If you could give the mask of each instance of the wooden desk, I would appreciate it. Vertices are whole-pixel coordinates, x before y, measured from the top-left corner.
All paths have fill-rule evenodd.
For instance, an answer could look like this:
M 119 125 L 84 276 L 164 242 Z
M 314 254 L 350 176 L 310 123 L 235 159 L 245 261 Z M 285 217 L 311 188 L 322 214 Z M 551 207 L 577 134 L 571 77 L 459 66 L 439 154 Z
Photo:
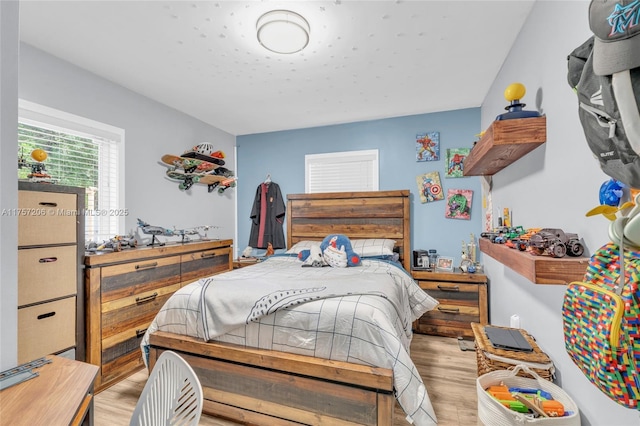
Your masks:
M 39 372 L 39 376 L 8 388 L 0 392 L 0 411 L 2 424 L 47 425 L 93 425 L 93 386 L 98 370 L 97 366 L 57 356 L 47 356 L 54 361 L 35 370 Z

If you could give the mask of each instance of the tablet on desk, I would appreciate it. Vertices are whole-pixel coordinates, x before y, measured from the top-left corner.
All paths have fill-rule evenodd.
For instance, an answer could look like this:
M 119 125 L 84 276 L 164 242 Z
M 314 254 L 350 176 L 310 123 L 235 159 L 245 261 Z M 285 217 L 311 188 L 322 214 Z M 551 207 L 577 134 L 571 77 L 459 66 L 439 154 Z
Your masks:
M 532 352 L 533 348 L 525 338 L 519 329 L 510 329 L 487 326 L 483 327 L 489 340 L 494 348 L 501 349 L 528 352 Z

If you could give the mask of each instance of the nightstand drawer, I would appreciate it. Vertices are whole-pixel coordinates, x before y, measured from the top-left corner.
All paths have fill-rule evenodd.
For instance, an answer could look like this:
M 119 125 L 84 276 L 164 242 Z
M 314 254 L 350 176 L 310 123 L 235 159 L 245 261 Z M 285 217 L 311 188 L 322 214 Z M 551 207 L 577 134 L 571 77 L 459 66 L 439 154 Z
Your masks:
M 484 324 L 488 323 L 487 286 L 486 276 L 479 274 L 465 274 L 453 272 L 445 273 L 417 271 L 412 271 L 412 275 L 421 288 L 439 301 L 439 305 L 434 309 L 426 313 L 413 323 L 414 331 L 419 333 L 457 337 L 474 338 L 470 323 L 475 322 Z
M 468 302 L 477 305 L 480 286 L 476 284 L 468 284 L 453 282 L 445 282 L 417 281 L 420 287 L 442 303 L 445 301 L 460 301 L 461 303 Z
M 18 309 L 18 333 L 20 337 L 18 343 L 18 363 L 24 363 L 52 353 L 58 352 L 76 345 L 75 337 L 76 311 L 76 297 L 68 298 Z
M 77 212 L 77 195 L 71 194 L 36 191 L 18 191 L 18 204 L 20 211 L 18 218 L 18 246 L 76 243 L 77 217 L 82 212 Z
M 77 246 L 67 246 L 23 249 L 18 250 L 18 267 L 20 272 L 18 276 L 18 306 L 26 305 L 56 298 L 75 295 L 77 291 Z
M 478 306 L 473 307 L 448 304 L 440 304 L 434 309 L 426 313 L 417 321 L 415 326 L 416 332 L 428 334 L 443 335 L 455 337 L 474 337 L 470 327 L 470 323 L 479 321 L 480 317 L 480 310 Z

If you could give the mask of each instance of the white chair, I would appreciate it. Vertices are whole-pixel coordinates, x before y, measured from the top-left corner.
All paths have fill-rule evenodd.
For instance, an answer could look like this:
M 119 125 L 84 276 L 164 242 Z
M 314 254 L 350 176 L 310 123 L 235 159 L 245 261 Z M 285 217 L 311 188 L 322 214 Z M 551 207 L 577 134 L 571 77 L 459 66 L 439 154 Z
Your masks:
M 193 370 L 182 357 L 171 351 L 165 351 L 159 357 L 147 381 L 133 413 L 129 426 L 166 426 L 170 425 L 191 426 L 197 425 L 201 416 L 203 399 L 201 384 Z

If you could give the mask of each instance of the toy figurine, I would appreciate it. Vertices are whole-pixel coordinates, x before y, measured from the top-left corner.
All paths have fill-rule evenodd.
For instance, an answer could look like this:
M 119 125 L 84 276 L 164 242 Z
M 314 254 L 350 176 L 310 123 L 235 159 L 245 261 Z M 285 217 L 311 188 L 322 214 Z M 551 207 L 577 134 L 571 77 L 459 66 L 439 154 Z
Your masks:
M 38 148 L 33 150 L 31 153 L 31 158 L 36 161 L 29 164 L 22 153 L 18 161 L 18 168 L 29 167 L 31 168 L 31 172 L 27 176 L 30 182 L 51 183 L 56 183 L 56 180 L 46 173 L 46 168 L 43 162 L 47 159 L 48 155 L 43 149 Z
M 540 113 L 536 111 L 526 111 L 522 108 L 527 105 L 519 102 L 522 99 L 526 93 L 526 89 L 524 85 L 520 83 L 513 83 L 506 88 L 504 94 L 506 100 L 510 101 L 509 105 L 504 108 L 509 112 L 497 116 L 495 120 L 502 120 L 535 117 L 540 117 Z

